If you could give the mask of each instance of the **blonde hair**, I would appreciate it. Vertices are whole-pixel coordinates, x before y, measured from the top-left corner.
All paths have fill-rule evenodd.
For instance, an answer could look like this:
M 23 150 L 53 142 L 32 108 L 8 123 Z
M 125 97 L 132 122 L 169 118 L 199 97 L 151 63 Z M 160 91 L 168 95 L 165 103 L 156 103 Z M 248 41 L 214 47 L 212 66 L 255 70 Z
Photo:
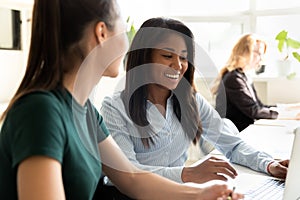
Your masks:
M 230 72 L 239 68 L 242 68 L 249 64 L 250 59 L 253 53 L 254 48 L 257 43 L 264 44 L 264 49 L 263 53 L 267 52 L 266 51 L 267 46 L 265 41 L 259 38 L 257 35 L 253 34 L 246 34 L 240 38 L 234 46 L 231 52 L 231 54 L 226 64 L 220 71 L 217 77 L 211 90 L 213 94 L 216 94 L 223 76 L 226 72 Z

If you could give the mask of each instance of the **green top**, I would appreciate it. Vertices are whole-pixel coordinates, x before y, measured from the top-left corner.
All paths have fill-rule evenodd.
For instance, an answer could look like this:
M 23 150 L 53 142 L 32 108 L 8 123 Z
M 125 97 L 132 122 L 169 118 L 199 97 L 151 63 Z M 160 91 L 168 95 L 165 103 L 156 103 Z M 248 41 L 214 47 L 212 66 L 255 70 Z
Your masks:
M 53 91 L 40 91 L 27 94 L 17 101 L 7 115 L 2 127 L 0 134 L 0 193 L 1 199 L 17 199 L 17 171 L 19 163 L 31 156 L 40 155 L 51 157 L 59 161 L 62 166 L 62 172 L 65 194 L 67 199 L 78 199 L 87 200 L 92 198 L 101 174 L 101 162 L 97 146 L 98 142 L 103 141 L 109 134 L 103 121 L 103 119 L 89 100 L 83 107 L 74 101 L 70 93 L 65 90 L 55 90 Z

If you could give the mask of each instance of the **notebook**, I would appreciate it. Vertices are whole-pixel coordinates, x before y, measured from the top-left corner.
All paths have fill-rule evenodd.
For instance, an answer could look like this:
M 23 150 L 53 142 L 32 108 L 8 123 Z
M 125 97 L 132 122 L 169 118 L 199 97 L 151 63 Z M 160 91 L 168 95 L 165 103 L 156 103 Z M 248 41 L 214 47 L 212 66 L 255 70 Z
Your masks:
M 242 180 L 244 187 L 246 183 L 250 187 L 242 192 L 245 194 L 245 200 L 265 200 L 263 199 L 270 200 L 300 200 L 300 126 L 294 130 L 295 135 L 291 155 L 290 160 L 289 167 L 286 180 L 284 181 L 274 178 L 267 176 L 263 176 L 251 175 L 247 174 L 240 178 L 240 183 Z M 253 182 L 257 182 L 254 185 Z M 239 187 L 239 184 L 236 185 Z

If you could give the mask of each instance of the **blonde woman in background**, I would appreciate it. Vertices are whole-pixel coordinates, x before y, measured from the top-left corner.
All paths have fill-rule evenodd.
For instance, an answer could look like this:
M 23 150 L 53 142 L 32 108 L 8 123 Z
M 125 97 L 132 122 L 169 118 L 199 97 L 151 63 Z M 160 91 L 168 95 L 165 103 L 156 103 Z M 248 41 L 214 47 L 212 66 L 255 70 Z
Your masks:
M 230 119 L 237 127 L 241 131 L 254 122 L 254 120 L 263 118 L 266 119 L 276 119 L 278 116 L 278 112 L 272 109 L 273 105 L 265 105 L 259 98 L 255 88 L 247 72 L 259 68 L 262 58 L 266 52 L 267 47 L 266 42 L 261 39 L 257 36 L 253 34 L 246 34 L 240 38 L 233 48 L 230 56 L 225 66 L 221 69 L 212 91 L 216 96 L 216 110 L 219 112 L 220 116 Z

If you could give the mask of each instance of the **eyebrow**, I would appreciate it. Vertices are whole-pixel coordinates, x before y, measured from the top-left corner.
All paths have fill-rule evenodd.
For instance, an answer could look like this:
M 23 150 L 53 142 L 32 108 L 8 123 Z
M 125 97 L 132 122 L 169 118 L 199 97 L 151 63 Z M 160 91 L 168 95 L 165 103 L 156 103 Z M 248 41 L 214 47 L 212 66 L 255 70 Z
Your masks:
M 161 49 L 164 50 L 175 52 L 176 51 L 172 48 L 166 47 Z M 182 50 L 181 53 L 187 53 L 187 50 Z

